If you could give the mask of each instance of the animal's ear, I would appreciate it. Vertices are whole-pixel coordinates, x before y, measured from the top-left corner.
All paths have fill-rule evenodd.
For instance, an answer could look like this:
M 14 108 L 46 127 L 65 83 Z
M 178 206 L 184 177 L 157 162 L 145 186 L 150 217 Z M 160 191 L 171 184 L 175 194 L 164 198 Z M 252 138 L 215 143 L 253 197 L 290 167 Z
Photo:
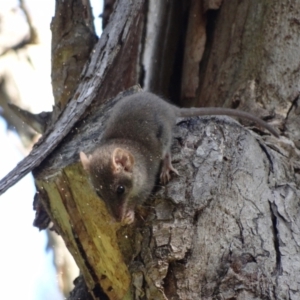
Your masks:
M 127 172 L 132 172 L 134 163 L 134 158 L 132 154 L 127 150 L 122 148 L 115 148 L 112 154 L 112 165 L 114 172 L 119 172 L 122 170 L 126 171 Z
M 89 158 L 84 152 L 80 152 L 80 157 L 81 163 L 85 171 L 86 170 L 88 173 L 90 170 L 90 161 L 91 157 L 89 154 Z

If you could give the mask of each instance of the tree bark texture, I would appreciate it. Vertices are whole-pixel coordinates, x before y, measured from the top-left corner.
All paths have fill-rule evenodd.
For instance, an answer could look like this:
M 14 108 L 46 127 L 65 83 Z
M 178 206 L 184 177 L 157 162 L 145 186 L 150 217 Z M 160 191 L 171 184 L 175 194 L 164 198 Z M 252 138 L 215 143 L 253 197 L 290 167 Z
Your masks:
M 89 1 L 70 0 L 72 1 L 56 1 L 55 16 L 52 21 L 51 25 L 52 35 L 52 84 L 55 103 L 61 110 L 65 107 L 68 101 L 71 97 L 78 84 L 81 72 L 88 59 L 93 48 L 97 40 L 95 33 L 93 22 L 93 18 Z M 61 12 L 64 12 L 62 17 Z
M 62 236 L 80 268 L 91 297 L 97 299 L 300 299 L 300 271 L 299 146 L 298 71 L 299 19 L 297 15 L 300 5 L 297 1 L 283 1 L 279 4 L 271 1 L 158 1 L 150 0 L 146 4 L 142 1 L 117 1 L 108 23 L 83 74 L 77 91 L 54 127 L 60 134 L 48 134 L 38 147 L 43 155 L 32 163 L 40 200 L 57 230 Z M 105 127 L 105 122 L 114 104 L 128 94 L 138 92 L 135 88 L 116 94 L 139 82 L 148 90 L 173 98 L 184 105 L 240 107 L 270 121 L 281 130 L 282 136 L 277 139 L 252 126 L 252 133 L 228 117 L 179 119 L 177 123 L 172 149 L 173 163 L 181 175 L 174 176 L 168 185 L 156 187 L 152 195 L 145 204 L 137 209 L 137 219 L 134 225 L 123 227 L 112 221 L 104 205 L 95 194 L 79 162 L 78 152 L 83 151 L 89 153 L 96 148 Z M 56 145 L 42 148 L 52 135 Z M 64 122 L 68 117 L 68 127 Z
M 299 80 L 298 69 L 299 53 L 298 49 L 300 36 L 299 29 L 299 17 L 298 13 L 299 5 L 298 1 L 284 1 L 280 4 L 270 1 L 224 1 L 218 14 L 211 25 L 214 35 L 207 46 L 207 58 L 200 68 L 200 76 L 201 82 L 199 86 L 198 103 L 207 106 L 220 106 L 224 105 L 248 109 L 258 113 L 263 116 L 273 111 L 285 119 L 299 93 Z
M 129 286 L 131 277 L 131 298 L 138 299 L 237 299 L 277 299 L 279 294 L 284 299 L 296 299 L 299 295 L 296 290 L 290 291 L 291 278 L 298 278 L 299 272 L 297 247 L 299 215 L 298 201 L 299 191 L 295 185 L 282 182 L 282 172 L 288 175 L 291 171 L 287 160 L 266 145 L 275 141 L 273 137 L 266 138 L 266 143 L 257 135 L 252 135 L 229 118 L 205 118 L 180 120 L 174 136 L 173 159 L 180 174 L 165 187 L 161 187 L 143 208 L 135 225 L 128 227 L 120 227 L 110 219 L 103 204 L 93 192 L 78 162 L 78 149 L 89 152 L 96 147 L 98 134 L 102 129 L 106 111 L 94 115 L 94 120 L 78 127 L 79 134 L 74 133 L 69 142 L 64 143 L 54 152 L 52 157 L 35 172 L 38 188 L 48 206 L 49 212 L 80 267 L 89 287 L 93 286 L 94 296 L 97 300 L 96 280 L 110 299 L 122 299 Z M 288 226 L 296 231 L 286 235 Z M 108 105 L 107 110 L 118 100 L 117 98 Z M 122 291 L 121 296 L 117 294 L 118 288 Z

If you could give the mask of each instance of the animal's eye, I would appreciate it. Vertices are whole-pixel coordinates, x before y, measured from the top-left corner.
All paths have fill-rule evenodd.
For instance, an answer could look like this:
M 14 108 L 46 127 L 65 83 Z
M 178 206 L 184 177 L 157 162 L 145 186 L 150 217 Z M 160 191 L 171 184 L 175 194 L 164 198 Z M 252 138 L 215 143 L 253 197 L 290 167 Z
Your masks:
M 122 195 L 125 191 L 125 187 L 121 185 L 119 185 L 116 190 L 117 194 Z

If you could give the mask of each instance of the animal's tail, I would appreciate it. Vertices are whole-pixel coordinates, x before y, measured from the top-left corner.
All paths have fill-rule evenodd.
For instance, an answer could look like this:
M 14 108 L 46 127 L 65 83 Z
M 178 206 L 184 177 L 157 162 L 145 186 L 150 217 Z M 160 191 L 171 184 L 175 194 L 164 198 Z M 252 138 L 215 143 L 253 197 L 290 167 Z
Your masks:
M 202 116 L 215 115 L 224 115 L 237 117 L 247 119 L 256 123 L 260 125 L 265 128 L 275 136 L 279 139 L 279 135 L 277 131 L 270 125 L 261 119 L 249 113 L 239 110 L 225 108 L 207 107 L 205 108 L 183 108 L 179 109 L 179 116 L 182 117 Z

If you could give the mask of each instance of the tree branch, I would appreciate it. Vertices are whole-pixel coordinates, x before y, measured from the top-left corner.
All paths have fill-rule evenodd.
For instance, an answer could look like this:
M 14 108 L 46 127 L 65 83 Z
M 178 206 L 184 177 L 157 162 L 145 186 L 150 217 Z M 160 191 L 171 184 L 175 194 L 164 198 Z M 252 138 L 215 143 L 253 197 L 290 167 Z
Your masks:
M 137 19 L 144 2 L 143 0 L 132 2 L 121 0 L 112 16 L 112 22 L 108 24 L 91 57 L 90 61 L 86 66 L 82 75 L 82 79 L 71 101 L 70 101 L 52 129 L 50 129 L 27 157 L 18 164 L 16 168 L 0 181 L 0 195 L 17 182 L 29 172 L 39 165 L 53 150 L 70 131 L 78 120 L 82 117 L 86 110 L 97 97 L 99 102 L 98 91 L 103 82 L 110 70 L 110 66 L 114 65 L 120 57 L 122 47 L 136 32 L 135 30 Z M 120 81 L 124 79 L 119 77 L 124 75 L 121 73 L 115 79 Z M 106 88 L 111 87 L 111 82 Z

